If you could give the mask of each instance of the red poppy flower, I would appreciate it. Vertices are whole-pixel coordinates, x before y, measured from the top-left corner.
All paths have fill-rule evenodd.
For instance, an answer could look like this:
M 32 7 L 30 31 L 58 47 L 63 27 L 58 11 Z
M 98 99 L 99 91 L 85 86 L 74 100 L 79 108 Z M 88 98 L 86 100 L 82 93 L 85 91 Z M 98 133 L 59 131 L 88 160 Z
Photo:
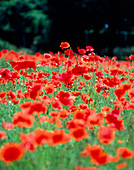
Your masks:
M 0 140 L 2 138 L 6 139 L 7 138 L 6 133 L 5 131 L 0 131 Z
M 36 148 L 35 135 L 34 133 L 24 134 L 26 133 L 20 133 L 20 136 L 21 144 L 25 150 L 27 150 L 31 152 L 35 151 Z
M 110 112 L 111 108 L 112 107 L 110 107 L 105 106 L 101 108 L 101 111 L 106 112 Z
M 81 119 L 72 119 L 74 120 L 70 120 L 66 123 L 66 127 L 67 126 L 69 130 L 75 129 L 79 127 L 85 127 L 85 122 Z
M 32 104 L 32 102 L 25 102 L 20 104 L 20 108 L 23 110 L 24 109 L 30 108 Z
M 52 94 L 55 90 L 56 89 L 52 86 L 54 85 L 48 84 L 44 87 L 45 92 L 48 94 Z
M 48 59 L 52 58 L 52 55 L 48 53 L 44 53 L 44 58 Z
M 59 112 L 60 115 L 59 116 L 60 118 L 64 120 L 64 119 L 68 118 L 68 116 L 69 114 L 67 110 L 63 110 Z
M 83 73 L 87 73 L 87 68 L 82 66 L 78 66 L 76 65 L 72 70 L 72 74 L 79 76 L 85 74 Z
M 69 107 L 68 111 L 72 113 L 76 111 L 77 109 L 78 111 L 78 107 L 73 105 Z
M 27 69 L 32 68 L 35 70 L 36 70 L 36 62 L 35 61 L 25 60 L 23 61 L 11 61 L 9 62 L 15 70 Z
M 20 100 L 18 99 L 14 99 L 12 100 L 13 104 L 18 104 Z
M 33 125 L 35 118 L 33 116 L 25 114 L 22 112 L 17 112 L 13 117 L 13 123 L 16 127 L 17 126 L 21 128 L 22 127 L 31 128 Z
M 79 128 L 75 128 L 70 131 L 70 133 L 74 139 L 75 141 L 79 141 L 83 139 L 88 137 L 89 134 L 88 133 L 86 130 L 86 128 L 82 127 L 77 127 Z
M 62 91 L 62 90 L 58 92 L 56 96 L 63 105 L 69 106 L 73 105 L 73 99 L 75 99 L 75 97 L 71 96 L 71 93 L 67 91 Z
M 111 124 L 112 127 L 117 129 L 118 130 L 124 130 L 124 125 L 123 120 L 118 119 L 120 118 L 120 116 L 112 113 L 110 113 L 106 115 L 105 119 L 108 124 Z
M 99 113 L 97 114 L 95 113 L 93 114 L 88 117 L 88 121 L 89 125 L 101 125 L 105 122 L 103 122 L 104 114 L 103 113 Z
M 124 70 L 123 69 L 115 68 L 111 68 L 110 71 L 110 75 L 116 76 L 114 75 L 120 75 L 124 73 Z
M 6 92 L 0 92 L 0 98 L 4 98 L 6 94 Z
M 127 163 L 123 162 L 124 163 L 121 163 L 117 165 L 116 166 L 117 170 L 118 169 L 126 168 L 127 167 Z
M 2 68 L 1 70 L 0 68 L 0 76 L 4 79 L 8 80 L 10 77 L 10 70 L 6 68 Z
M 55 80 L 53 78 L 52 83 L 54 88 L 58 88 L 62 86 L 63 85 L 59 82 L 61 81 Z
M 72 56 L 74 53 L 72 49 L 67 49 L 67 50 L 63 52 L 67 55 L 68 55 Z
M 128 94 L 130 98 L 134 98 L 134 88 L 133 88 L 129 90 L 128 93 Z
M 86 50 L 84 49 L 78 49 L 79 54 L 84 55 L 86 54 Z
M 62 50 L 64 48 L 69 48 L 70 46 L 71 45 L 67 42 L 62 42 L 60 46 Z
M 80 119 L 84 120 L 85 118 L 85 112 L 81 110 L 76 110 L 73 115 L 73 118 L 76 119 Z
M 88 128 L 89 130 L 93 130 L 94 128 L 94 126 L 89 126 Z
M 46 144 L 51 136 L 51 132 L 46 131 L 48 130 L 42 129 L 36 129 L 34 133 L 35 135 L 35 141 L 37 145 L 41 145 Z
M 0 50 L 0 60 L 2 57 L 2 52 Z
M 27 111 L 26 109 L 26 114 L 30 114 L 30 115 L 34 113 L 37 113 L 39 115 L 41 112 L 44 113 L 47 111 L 47 105 L 46 107 L 43 103 L 39 102 L 34 102 L 32 103 L 31 104 L 31 105 L 29 109 Z M 27 104 L 27 103 L 26 102 L 26 104 Z
M 61 110 L 63 108 L 61 103 L 58 98 L 51 97 L 51 106 L 52 106 L 54 110 Z
M 71 91 L 71 95 L 72 94 L 75 96 L 79 96 L 81 93 L 78 91 Z
M 129 149 L 124 147 L 121 147 L 116 150 L 116 151 L 121 157 L 125 159 L 128 158 L 132 158 L 134 155 L 134 153 L 130 150 Z
M 46 120 L 48 122 L 49 121 L 49 117 L 44 115 L 42 115 L 39 120 L 39 124 L 44 123 Z
M 3 122 L 2 124 L 3 128 L 8 130 L 12 130 L 14 127 L 13 123 L 7 122 Z
M 8 100 L 12 99 L 11 100 L 17 98 L 16 97 L 16 95 L 13 91 L 9 91 L 7 94 L 7 99 L 10 99 Z
M 72 73 L 68 71 L 69 72 L 65 72 L 61 74 L 59 74 L 59 79 L 60 81 L 65 83 L 66 84 L 70 83 L 71 81 L 72 83 L 73 74 Z
M 50 146 L 54 146 L 60 144 L 70 142 L 72 139 L 70 135 L 65 133 L 63 129 L 55 129 L 53 133 L 52 134 L 51 139 L 50 137 L 49 144 Z
M 95 50 L 93 48 L 92 46 L 86 46 L 86 50 L 91 52 Z
M 120 98 L 124 96 L 126 92 L 125 90 L 121 88 L 118 88 L 114 90 L 114 92 L 118 100 L 120 100 Z
M 134 60 L 134 55 L 130 55 L 129 58 L 130 60 Z
M 130 89 L 131 89 L 131 84 L 129 83 L 123 83 L 122 85 L 121 83 L 121 88 L 124 88 L 122 89 L 126 91 Z
M 79 108 L 83 110 L 87 109 L 88 107 L 88 105 L 86 104 L 79 104 Z
M 42 85 L 40 84 L 35 84 L 37 83 L 33 84 L 31 89 L 30 90 L 30 98 L 34 100 L 35 100 L 37 96 L 39 91 L 42 89 Z
M 120 82 L 119 78 L 118 78 L 114 76 L 115 77 L 110 78 L 112 77 L 105 77 L 102 81 L 104 84 L 110 87 L 114 87 L 120 84 Z
M 119 155 L 115 155 L 117 156 L 112 157 L 112 162 L 118 162 L 120 159 Z
M 101 143 L 104 144 L 111 144 L 112 140 L 113 141 L 115 137 L 115 130 L 113 128 L 106 126 L 102 126 L 101 128 L 100 126 L 98 133 L 98 137 Z
M 85 79 L 86 80 L 90 80 L 92 77 L 92 75 L 85 73 L 84 72 L 83 76 Z
M 130 57 L 125 57 L 125 61 L 126 59 L 128 62 L 129 58 Z
M 22 158 L 25 152 L 23 148 L 22 148 L 20 144 L 16 143 L 8 143 L 4 145 L 3 145 L 1 149 L 0 150 L 0 158 L 3 162 L 8 163 L 15 161 L 16 161 Z
M 86 94 L 85 93 L 81 93 L 81 98 L 87 105 L 88 101 L 88 98 Z
M 82 153 L 85 152 L 90 156 L 92 162 L 96 165 L 103 165 L 111 162 L 112 158 L 111 156 L 106 153 L 103 152 L 103 147 L 99 145 L 94 145 L 90 146 L 92 145 L 87 145 L 84 151 L 82 151 Z

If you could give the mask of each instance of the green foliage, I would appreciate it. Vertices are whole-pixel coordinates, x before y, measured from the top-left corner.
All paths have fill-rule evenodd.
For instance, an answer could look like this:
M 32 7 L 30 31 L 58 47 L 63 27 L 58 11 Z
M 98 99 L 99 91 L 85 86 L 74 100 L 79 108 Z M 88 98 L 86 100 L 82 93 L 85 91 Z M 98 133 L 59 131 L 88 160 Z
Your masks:
M 64 144 L 60 144 L 56 146 L 51 147 L 46 144 L 42 146 L 37 147 L 35 152 L 29 153 L 31 152 L 26 152 L 24 156 L 21 160 L 11 163 L 7 170 L 32 170 L 36 169 L 41 170 L 62 170 L 66 168 L 69 170 L 75 170 L 76 166 L 80 165 L 84 167 L 89 166 L 91 167 L 94 166 L 89 157 L 83 157 L 79 155 L 84 149 L 87 144 L 93 145 L 94 144 L 101 144 L 97 138 L 97 134 L 98 126 L 93 126 L 95 127 L 93 131 L 88 131 L 89 137 L 78 142 L 74 141 L 74 140 L 69 143 Z M 51 129 L 52 131 L 57 127 L 51 123 L 45 122 L 41 124 L 38 123 L 40 117 L 35 117 L 36 121 L 31 129 L 15 127 L 12 131 L 5 130 L 2 126 L 2 122 L 12 122 L 12 117 L 16 112 L 21 110 L 19 106 L 22 102 L 31 101 L 31 99 L 21 99 L 19 105 L 15 105 L 9 100 L 7 104 L 8 105 L 0 103 L 0 118 L 1 116 L 0 125 L 0 130 L 6 131 L 7 135 L 7 139 L 1 139 L 0 147 L 6 143 L 11 142 L 20 142 L 19 133 L 27 133 L 25 134 L 31 133 L 37 128 L 45 129 L 50 131 Z M 116 139 L 109 145 L 103 145 L 105 152 L 110 153 L 110 155 L 115 156 L 115 149 L 121 147 L 125 147 L 133 149 L 133 145 L 134 137 L 133 133 L 134 127 L 132 123 L 133 116 L 134 112 L 134 108 L 133 110 L 125 110 L 120 114 L 123 118 L 125 126 L 125 131 L 116 131 Z M 89 90 L 89 95 L 95 100 L 88 108 L 96 108 L 97 113 L 101 112 L 101 108 L 105 106 L 111 107 L 113 110 L 114 105 L 112 103 L 113 100 L 117 100 L 114 94 L 114 88 L 110 88 L 109 93 L 112 99 L 109 98 L 107 99 L 102 96 L 101 97 L 101 93 L 97 93 L 94 87 L 96 78 L 96 75 L 94 74 L 90 81 L 91 85 L 89 87 L 88 81 L 85 81 L 83 77 L 80 77 L 80 81 L 84 81 L 86 83 L 82 90 L 77 90 L 80 92 L 87 93 Z M 14 87 L 12 83 L 8 82 L 7 84 L 1 84 L 0 89 L 1 92 L 12 90 L 13 92 L 17 93 L 18 89 L 22 88 L 22 92 L 24 92 L 26 88 L 24 84 L 21 84 L 21 80 L 24 79 L 24 75 L 20 75 L 20 84 L 18 84 Z M 125 170 L 133 170 L 134 163 L 132 159 L 127 159 L 125 160 L 121 159 L 120 162 L 114 163 L 112 162 L 106 165 L 102 166 L 96 166 L 100 170 L 115 170 L 116 165 L 121 162 L 126 161 L 128 165 Z M 44 67 L 42 66 L 37 68 L 37 71 L 48 72 L 51 74 L 52 71 L 60 72 L 61 73 L 65 71 L 60 68 L 49 68 L 48 66 Z M 66 122 L 74 116 L 69 112 L 69 118 L 62 120 L 63 125 L 65 130 L 68 130 L 66 126 Z M 11 67 L 5 59 L 1 60 L 4 67 L 11 70 Z M 77 106 L 82 102 L 80 96 L 77 96 L 74 105 Z M 7 165 L 0 161 L 1 170 L 7 169 Z M 65 91 L 71 90 L 62 85 L 61 89 L 57 89 L 57 91 L 63 90 Z M 78 80 L 76 80 L 74 86 L 72 90 L 75 90 L 77 87 Z M 54 110 L 48 106 L 48 113 Z M 118 143 L 118 140 L 123 140 L 122 144 Z M 31 71 L 30 69 L 26 71 L 29 75 Z M 104 72 L 104 76 L 110 76 Z M 49 98 L 52 96 L 56 96 L 50 94 Z M 41 116 L 43 115 L 41 112 Z
M 27 48 L 21 48 L 23 47 L 18 48 L 14 45 L 8 42 L 9 41 L 5 41 L 1 39 L 0 40 L 0 51 L 4 49 L 8 49 L 9 51 L 12 50 L 16 51 L 17 52 L 21 52 L 19 51 L 30 53 L 28 54 L 33 54 L 33 51 Z
M 41 39 L 36 43 L 41 44 L 48 42 L 48 36 L 45 35 L 49 33 L 50 25 L 51 27 L 51 22 L 47 14 L 47 0 L 42 1 L 40 0 L 33 0 L 35 1 L 27 0 L 22 0 L 24 1 L 16 0 L 2 1 L 4 0 L 1 1 L 0 12 L 0 19 L 1 27 L 0 29 L 2 32 L 6 32 L 7 31 L 15 33 L 17 38 L 17 35 L 22 35 L 22 39 L 25 34 L 29 34 L 33 35 L 37 42 L 36 36 L 41 36 Z M 31 48 L 33 44 L 31 42 Z M 17 44 L 18 46 L 20 45 L 18 44 Z

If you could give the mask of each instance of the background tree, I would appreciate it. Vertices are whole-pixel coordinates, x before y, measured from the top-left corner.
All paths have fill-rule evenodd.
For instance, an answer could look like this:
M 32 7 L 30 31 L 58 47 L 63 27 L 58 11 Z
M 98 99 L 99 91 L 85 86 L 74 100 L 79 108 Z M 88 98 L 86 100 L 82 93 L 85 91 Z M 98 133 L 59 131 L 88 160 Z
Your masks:
M 0 19 L 0 33 L 1 31 L 0 37 L 5 40 L 8 40 L 9 42 L 14 44 L 20 47 L 34 48 L 36 50 L 38 49 L 40 45 L 43 46 L 43 44 L 48 43 L 49 39 L 48 37 L 49 35 L 49 30 L 51 23 L 52 22 L 48 19 L 48 15 L 46 14 L 47 10 L 47 0 L 42 0 L 44 1 L 38 0 L 32 0 L 34 1 L 28 0 L 22 0 L 24 1 L 16 0 L 10 0 L 6 1 L 2 0 L 1 2 L 0 11 L 0 15 L 2 16 Z
M 113 55 L 113 49 L 117 46 L 126 46 L 134 44 L 134 24 L 133 20 L 134 16 L 133 10 L 134 6 L 134 1 L 130 0 L 76 0 L 37 0 L 22 0 L 24 1 L 16 0 L 1 0 L 0 7 L 0 47 L 1 49 L 6 46 L 1 46 L 1 42 L 5 40 L 19 47 L 24 47 L 32 49 L 32 51 L 47 51 L 51 50 L 55 52 L 60 50 L 59 45 L 62 41 L 68 41 L 73 49 L 76 50 L 76 47 L 84 48 L 86 44 L 94 47 L 96 52 L 100 55 L 102 55 L 102 49 L 107 49 L 106 55 Z

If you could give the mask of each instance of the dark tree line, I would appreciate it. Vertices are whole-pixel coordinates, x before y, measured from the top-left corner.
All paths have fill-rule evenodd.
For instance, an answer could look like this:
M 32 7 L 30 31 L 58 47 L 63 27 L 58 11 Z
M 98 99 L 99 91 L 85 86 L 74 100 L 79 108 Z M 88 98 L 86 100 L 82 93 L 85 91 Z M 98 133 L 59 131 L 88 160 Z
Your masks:
M 55 51 L 59 50 L 59 44 L 63 41 L 68 41 L 75 50 L 78 45 L 83 48 L 87 45 L 92 45 L 96 49 L 99 54 L 101 48 L 108 47 L 110 56 L 112 54 L 112 50 L 116 45 L 120 46 L 127 45 L 124 43 L 132 44 L 132 42 L 126 41 L 125 43 L 124 35 L 120 36 L 122 31 L 126 31 L 126 33 L 132 32 L 134 29 L 134 24 L 133 20 L 134 16 L 133 12 L 134 2 L 133 0 L 80 0 L 42 0 L 22 0 L 24 1 L 16 0 L 1 0 L 0 7 L 0 46 L 2 41 L 6 41 L 19 47 L 23 47 L 30 48 L 36 51 L 51 50 Z

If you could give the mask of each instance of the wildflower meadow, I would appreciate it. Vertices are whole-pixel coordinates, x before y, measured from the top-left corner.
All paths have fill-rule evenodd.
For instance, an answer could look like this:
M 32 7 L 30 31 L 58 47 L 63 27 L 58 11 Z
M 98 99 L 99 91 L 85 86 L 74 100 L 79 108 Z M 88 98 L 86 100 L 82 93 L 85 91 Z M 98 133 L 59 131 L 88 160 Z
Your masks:
M 51 52 L 42 54 L 37 52 L 33 55 L 21 52 L 10 51 L 6 49 L 0 51 L 0 170 L 90 170 L 114 170 L 118 169 L 129 170 L 134 170 L 134 60 L 134 55 L 132 54 L 124 59 L 124 61 L 118 61 L 117 57 L 110 58 L 107 56 L 102 57 L 96 54 L 92 46 L 87 46 L 82 49 L 78 47 L 76 54 L 71 48 L 69 42 L 62 42 L 60 45 L 60 50 L 56 53 Z

